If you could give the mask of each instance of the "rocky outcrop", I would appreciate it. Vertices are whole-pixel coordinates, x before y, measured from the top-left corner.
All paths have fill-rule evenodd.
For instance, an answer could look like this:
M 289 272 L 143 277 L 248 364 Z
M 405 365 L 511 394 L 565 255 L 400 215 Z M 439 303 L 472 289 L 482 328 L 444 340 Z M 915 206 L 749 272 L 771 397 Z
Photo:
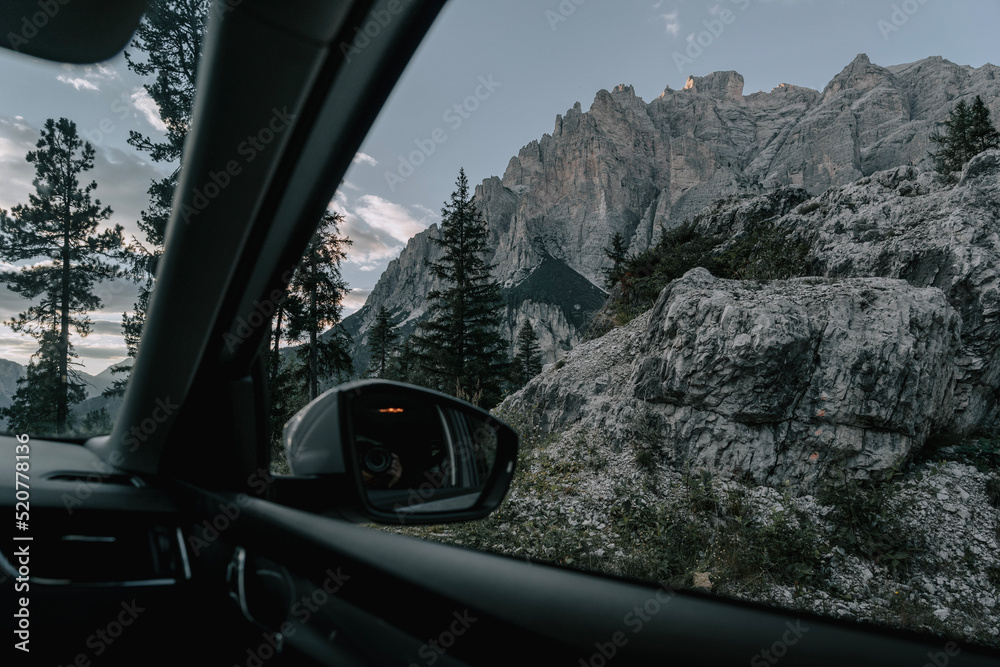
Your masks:
M 821 91 L 781 83 L 771 91 L 743 95 L 743 77 L 732 71 L 689 78 L 684 90 L 666 89 L 660 97 L 645 103 L 628 84 L 598 92 L 587 112 L 578 103 L 556 118 L 553 132 L 527 144 L 510 161 L 501 178 L 489 177 L 476 188 L 476 200 L 489 226 L 495 276 L 507 289 L 519 285 L 548 257 L 555 258 L 599 289 L 609 261 L 603 251 L 614 233 L 624 234 L 632 252 L 642 252 L 655 243 L 662 228 L 671 228 L 725 198 L 799 186 L 812 196 L 886 169 L 923 164 L 931 147 L 929 136 L 958 100 L 981 95 L 996 117 L 1000 114 L 1000 69 L 988 64 L 978 68 L 957 65 L 939 57 L 888 67 L 873 64 L 862 53 Z M 424 295 L 436 286 L 424 265 L 424 259 L 434 259 L 436 250 L 429 241 L 433 228 L 414 237 L 380 279 L 364 308 L 347 320 L 348 329 L 363 338 L 381 304 L 402 321 L 422 316 Z M 580 332 L 561 323 L 574 320 L 569 311 L 549 322 L 536 321 L 525 311 L 507 309 L 507 321 L 530 320 L 540 328 L 552 329 L 542 347 L 549 362 L 580 340 Z M 560 297 L 536 302 L 556 308 L 572 299 Z
M 547 371 L 509 400 L 513 407 L 538 414 L 543 428 L 558 434 L 579 421 L 595 424 L 618 439 L 626 438 L 638 413 L 653 425 L 666 456 L 679 465 L 690 464 L 772 485 L 787 479 L 806 488 L 830 471 L 843 468 L 858 475 L 876 475 L 904 462 L 935 433 L 991 432 L 1000 427 L 1000 278 L 1000 151 L 988 151 L 969 162 L 956 186 L 945 185 L 936 175 L 905 167 L 878 173 L 804 202 L 800 190 L 786 189 L 772 194 L 726 202 L 698 217 L 696 227 L 703 234 L 737 238 L 764 219 L 809 244 L 812 277 L 770 282 L 719 280 L 700 267 L 664 288 L 654 308 L 633 323 L 574 349 L 561 369 Z
M 874 276 L 903 279 L 917 287 L 939 287 L 962 318 L 962 342 L 954 361 L 957 368 L 955 414 L 947 428 L 959 434 L 1000 428 L 997 397 L 1000 393 L 1000 268 L 1000 151 L 992 151 L 976 157 L 967 166 L 958 187 L 945 187 L 932 175 L 907 167 L 880 173 L 843 188 L 834 188 L 815 201 L 820 207 L 807 215 L 790 214 L 779 221 L 811 243 L 815 273 L 831 277 Z
M 738 73 L 734 71 L 715 72 L 703 77 L 688 76 L 684 90 L 708 95 L 739 103 L 743 101 L 744 78 Z
M 869 475 L 887 471 L 921 446 L 929 433 L 949 421 L 961 320 L 938 288 L 914 288 L 904 281 L 877 278 L 834 281 L 807 278 L 761 284 L 716 279 L 699 267 L 667 287 L 648 316 L 596 341 L 577 347 L 559 371 L 545 373 L 514 398 L 513 405 L 540 411 L 546 427 L 558 433 L 580 420 L 614 433 L 628 431 L 636 405 L 642 405 L 659 434 L 668 458 L 680 465 L 693 465 L 767 484 L 790 482 L 805 486 L 843 467 Z

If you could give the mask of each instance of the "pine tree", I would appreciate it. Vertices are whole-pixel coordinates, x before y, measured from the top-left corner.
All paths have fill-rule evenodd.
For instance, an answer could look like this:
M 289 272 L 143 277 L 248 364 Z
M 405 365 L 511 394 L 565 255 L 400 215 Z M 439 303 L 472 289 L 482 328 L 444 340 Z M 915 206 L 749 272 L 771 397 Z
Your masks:
M 337 236 L 337 224 L 343 220 L 339 214 L 327 213 L 307 248 L 287 287 L 285 296 L 272 317 L 269 348 L 268 379 L 272 441 L 272 459 L 279 472 L 288 472 L 283 467 L 284 456 L 280 441 L 284 424 L 300 409 L 320 392 L 322 380 L 332 375 L 343 378 L 352 371 L 347 334 L 340 325 L 343 295 L 349 290 L 340 273 L 339 264 L 345 255 L 343 246 L 350 245 L 350 240 Z M 281 342 L 295 343 L 308 338 L 292 357 L 282 357 Z M 332 324 L 333 328 L 323 337 L 323 329 Z
M 385 378 L 388 372 L 395 340 L 398 336 L 397 328 L 391 321 L 390 314 L 384 306 L 380 306 L 376 316 L 376 320 L 369 333 L 369 345 L 371 354 L 368 373 L 368 377 Z
M 431 240 L 443 249 L 441 260 L 428 264 L 433 275 L 444 282 L 446 288 L 429 292 L 429 319 L 421 322 L 411 341 L 417 358 L 418 369 L 428 386 L 458 396 L 479 397 L 484 406 L 491 407 L 499 401 L 503 381 L 507 373 L 507 343 L 499 332 L 504 309 L 498 282 L 491 277 L 491 268 L 483 258 L 487 251 L 488 231 L 481 213 L 472 202 L 465 173 L 462 168 L 456 182 L 456 189 L 442 210 L 443 217 L 440 237 Z
M 613 288 L 620 280 L 624 272 L 624 267 L 625 263 L 628 259 L 627 247 L 623 235 L 619 232 L 615 232 L 612 238 L 610 247 L 604 249 L 604 253 L 613 263 L 612 267 L 604 269 L 605 281 L 605 287 L 609 289 Z
M 130 277 L 139 283 L 139 297 L 131 313 L 124 313 L 122 323 L 129 357 L 135 358 L 151 294 L 155 284 L 156 266 L 161 255 L 174 192 L 179 174 L 183 146 L 191 124 L 196 78 L 210 5 L 210 0 L 160 0 L 144 18 L 130 46 L 136 51 L 124 53 L 128 68 L 137 74 L 152 80 L 143 86 L 150 98 L 156 103 L 160 118 L 166 127 L 165 140 L 157 141 L 134 130 L 130 131 L 128 143 L 140 151 L 148 153 L 153 162 L 178 164 L 167 178 L 152 181 L 147 192 L 150 198 L 149 205 L 142 213 L 138 225 L 145 237 L 145 243 L 133 237 L 129 247 L 132 262 Z M 121 364 L 111 372 L 127 374 L 103 392 L 105 396 L 123 395 L 132 364 Z
M 536 335 L 533 328 L 529 322 L 525 322 L 519 331 L 516 341 L 516 351 L 512 365 L 512 380 L 517 387 L 522 387 L 531 379 L 542 371 L 541 354 Z
M 15 332 L 29 334 L 41 342 L 40 360 L 31 381 L 39 387 L 19 386 L 18 392 L 24 391 L 25 402 L 54 401 L 54 406 L 33 406 L 32 412 L 52 414 L 56 433 L 63 434 L 68 427 L 70 406 L 79 399 L 75 387 L 79 377 L 72 368 L 71 329 L 81 336 L 90 334 L 90 320 L 86 313 L 100 308 L 102 303 L 95 293 L 96 282 L 121 276 L 121 269 L 114 260 L 124 245 L 121 224 L 98 233 L 98 224 L 111 216 L 112 210 L 91 197 L 97 182 L 80 187 L 79 176 L 94 167 L 95 148 L 80 138 L 73 121 L 47 119 L 35 151 L 27 153 L 26 160 L 35 165 L 34 194 L 29 194 L 29 204 L 13 206 L 11 218 L 0 214 L 0 258 L 10 261 L 32 260 L 34 264 L 0 274 L 9 289 L 29 300 L 42 296 L 41 301 L 7 322 Z M 49 389 L 52 382 L 58 387 L 53 394 Z
M 351 240 L 338 235 L 338 225 L 344 221 L 340 214 L 327 212 L 307 248 L 289 286 L 289 296 L 286 300 L 286 312 L 288 316 L 287 339 L 297 341 L 307 339 L 297 352 L 303 379 L 308 389 L 309 401 L 319 396 L 321 381 L 328 378 L 347 379 L 353 370 L 350 354 L 351 340 L 342 326 L 342 302 L 349 289 L 340 272 L 340 263 L 346 256 L 345 247 L 351 244 Z M 289 302 L 298 304 L 294 309 L 288 308 Z
M 1000 135 L 990 120 L 989 110 L 978 95 L 971 107 L 963 100 L 959 101 L 944 122 L 945 134 L 935 133 L 930 140 L 941 147 L 938 151 L 930 153 L 937 171 L 953 181 L 955 172 L 960 172 L 968 161 L 985 150 L 1000 147 Z
M 413 336 L 407 336 L 389 360 L 385 377 L 387 379 L 414 384 L 426 384 L 419 376 L 418 372 L 416 355 L 411 340 Z
M 298 312 L 299 301 L 296 295 L 287 295 L 285 299 L 277 308 L 273 317 L 269 351 L 268 378 L 268 387 L 270 399 L 270 416 L 272 439 L 272 461 L 284 458 L 280 444 L 284 424 L 302 407 L 308 402 L 307 382 L 301 382 L 297 376 L 294 360 L 283 359 L 281 352 L 281 341 L 287 339 L 287 330 L 283 328 L 289 312 Z
M 968 141 L 971 157 L 990 149 L 1000 148 L 1000 134 L 990 119 L 990 113 L 988 108 L 979 96 L 977 96 L 970 110 L 970 124 Z
M 57 331 L 44 331 L 41 341 L 41 346 L 28 363 L 25 376 L 17 380 L 17 387 L 10 406 L 0 409 L 0 420 L 6 419 L 8 433 L 21 433 L 49 434 L 58 432 L 57 411 L 63 390 L 68 393 L 67 403 L 71 405 L 86 400 L 84 384 L 78 380 L 78 375 L 71 371 L 69 381 L 65 386 L 60 381 L 59 337 Z M 66 427 L 72 426 L 72 418 L 67 418 Z M 70 356 L 75 356 L 70 345 Z

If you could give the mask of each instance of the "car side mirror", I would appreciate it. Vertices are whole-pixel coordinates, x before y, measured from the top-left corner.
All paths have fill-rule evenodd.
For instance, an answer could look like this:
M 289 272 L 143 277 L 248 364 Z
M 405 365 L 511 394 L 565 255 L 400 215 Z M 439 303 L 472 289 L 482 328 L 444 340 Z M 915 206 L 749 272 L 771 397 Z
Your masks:
M 298 412 L 284 427 L 284 446 L 292 474 L 319 482 L 312 494 L 327 493 L 328 508 L 354 520 L 402 524 L 422 524 L 467 521 L 485 517 L 499 505 L 511 484 L 517 453 L 517 435 L 510 427 L 478 407 L 438 392 L 386 380 L 361 380 L 330 389 Z

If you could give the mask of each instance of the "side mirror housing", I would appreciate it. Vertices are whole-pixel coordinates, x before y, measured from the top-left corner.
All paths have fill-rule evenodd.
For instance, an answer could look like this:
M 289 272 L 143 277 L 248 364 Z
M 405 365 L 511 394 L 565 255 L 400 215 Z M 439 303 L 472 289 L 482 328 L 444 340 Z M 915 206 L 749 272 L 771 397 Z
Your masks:
M 333 512 L 352 520 L 396 524 L 427 524 L 467 521 L 483 518 L 498 507 L 510 486 L 517 456 L 518 438 L 512 428 L 478 407 L 439 392 L 386 380 L 361 380 L 330 389 L 298 412 L 285 426 L 283 440 L 289 465 L 295 478 L 283 483 L 287 490 L 296 483 L 300 491 L 282 496 L 301 496 L 297 504 Z

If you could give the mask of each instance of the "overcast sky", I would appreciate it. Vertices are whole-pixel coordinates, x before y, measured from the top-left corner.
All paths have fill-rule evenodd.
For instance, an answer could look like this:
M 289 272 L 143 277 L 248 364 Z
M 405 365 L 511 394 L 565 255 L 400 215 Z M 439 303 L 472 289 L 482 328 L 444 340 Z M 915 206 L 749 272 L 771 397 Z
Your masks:
M 709 2 L 685 0 L 451 0 L 409 66 L 350 169 L 333 206 L 347 216 L 343 231 L 355 241 L 343 270 L 353 290 L 348 301 L 348 313 L 359 307 L 387 264 L 413 234 L 440 220 L 440 211 L 463 165 L 472 184 L 502 172 L 523 145 L 552 131 L 556 114 L 565 112 L 578 100 L 587 111 L 597 91 L 628 83 L 648 102 L 668 87 L 682 88 L 688 75 L 700 76 L 718 70 L 736 70 L 746 78 L 745 94 L 787 83 L 820 89 L 860 52 L 881 66 L 910 62 L 934 55 L 977 67 L 998 61 L 1000 6 L 992 0 L 717 0 Z M 47 64 L 4 50 L 0 59 L 0 208 L 27 201 L 34 169 L 23 158 L 34 147 L 46 118 L 68 116 L 97 148 L 96 196 L 114 209 L 113 219 L 134 234 L 149 180 L 168 173 L 170 166 L 153 164 L 125 143 L 130 129 L 154 135 L 162 128 L 154 106 L 120 57 L 99 66 L 72 67 Z M 97 324 L 91 337 L 73 340 L 87 371 L 95 374 L 125 356 L 120 330 L 121 313 L 133 306 L 135 287 L 123 283 L 104 286 L 105 307 L 91 316 Z M 34 340 L 16 337 L 6 325 L 0 325 L 0 357 L 26 364 L 35 347 Z M 0 318 L 6 320 L 25 307 L 18 297 L 0 286 Z

